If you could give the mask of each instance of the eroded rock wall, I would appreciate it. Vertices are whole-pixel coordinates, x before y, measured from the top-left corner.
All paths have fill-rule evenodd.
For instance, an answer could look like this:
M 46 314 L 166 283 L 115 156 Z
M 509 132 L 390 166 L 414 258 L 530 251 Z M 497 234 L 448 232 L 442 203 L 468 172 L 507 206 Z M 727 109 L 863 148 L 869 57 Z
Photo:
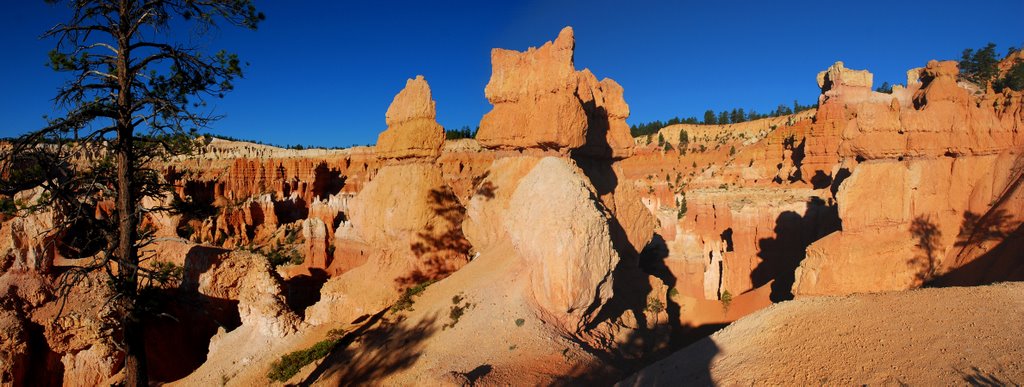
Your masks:
M 849 167 L 851 174 L 839 188 L 836 197 L 843 230 L 808 247 L 806 260 L 801 264 L 793 289 L 796 294 L 839 294 L 909 289 L 940 279 L 966 263 L 960 257 L 965 245 L 978 250 L 977 242 L 969 240 L 981 218 L 993 219 L 994 204 L 1018 200 L 1009 187 L 1016 183 L 1021 145 L 1019 107 L 1013 105 L 1019 92 L 1007 91 L 997 97 L 993 92 L 979 97 L 957 84 L 957 63 L 932 61 L 919 72 L 922 83 L 909 102 L 899 100 L 907 95 L 893 95 L 889 101 L 848 101 L 842 92 L 829 96 L 825 102 L 842 120 L 827 120 L 840 135 L 829 141 L 836 144 L 825 153 Z M 1023 214 L 1012 205 L 1001 209 L 996 230 L 1012 230 Z M 1002 242 L 989 240 L 990 248 Z

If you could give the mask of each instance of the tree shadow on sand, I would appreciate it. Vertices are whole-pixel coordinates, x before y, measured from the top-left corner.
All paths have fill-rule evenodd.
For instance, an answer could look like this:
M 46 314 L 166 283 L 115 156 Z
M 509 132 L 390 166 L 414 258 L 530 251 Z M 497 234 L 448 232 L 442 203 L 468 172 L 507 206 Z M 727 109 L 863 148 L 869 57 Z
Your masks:
M 989 387 L 1015 385 L 1020 385 L 1017 383 L 1012 381 L 1012 379 L 1005 379 L 994 373 L 985 371 L 976 366 L 972 366 L 969 371 L 954 369 L 965 383 L 971 386 L 980 386 Z M 1000 372 L 1005 372 L 1001 368 Z
M 410 367 L 421 357 L 426 339 L 436 333 L 435 317 L 426 318 L 410 326 L 403 321 L 393 322 L 383 320 L 387 309 L 371 317 L 358 328 L 344 335 L 329 354 L 300 385 L 307 386 L 317 382 L 332 382 L 338 385 L 379 385 L 387 377 Z
M 627 385 L 686 385 L 709 386 L 714 385 L 711 373 L 711 364 L 720 351 L 716 343 L 708 337 L 728 324 L 710 324 L 703 326 L 682 326 L 689 334 L 690 339 L 675 345 L 658 345 L 657 339 L 653 339 L 648 330 L 636 330 L 624 340 L 610 348 L 610 352 L 599 351 L 582 346 L 601 361 L 596 364 L 585 364 L 577 365 L 563 376 L 556 378 L 552 384 L 558 386 L 610 386 L 622 381 Z M 669 362 L 671 371 L 667 373 L 654 371 L 642 378 L 628 379 L 633 375 L 664 359 Z M 647 352 L 637 357 L 621 355 L 637 350 L 637 348 L 657 346 L 658 350 Z

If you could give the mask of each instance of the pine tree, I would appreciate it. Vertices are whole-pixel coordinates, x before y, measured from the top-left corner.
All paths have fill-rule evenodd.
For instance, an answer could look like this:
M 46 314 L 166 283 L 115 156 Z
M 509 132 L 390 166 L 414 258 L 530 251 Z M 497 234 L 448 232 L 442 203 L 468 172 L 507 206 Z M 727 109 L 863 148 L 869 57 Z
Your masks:
M 976 51 L 972 49 L 965 49 L 962 53 L 962 57 L 959 64 L 961 76 L 966 79 L 984 88 L 990 82 L 994 80 L 998 73 L 998 69 L 997 65 L 999 60 L 995 51 L 996 45 L 989 42 L 986 46 Z
M 171 190 L 153 164 L 158 159 L 192 150 L 196 129 L 208 127 L 217 117 L 204 110 L 204 97 L 221 97 L 233 88 L 233 79 L 242 76 L 242 63 L 237 56 L 223 51 L 208 53 L 188 34 L 173 34 L 169 30 L 193 25 L 199 34 L 225 23 L 254 30 L 263 17 L 249 0 L 69 0 L 70 19 L 51 28 L 43 37 L 57 39 L 56 47 L 49 55 L 51 69 L 69 74 L 68 81 L 55 97 L 63 116 L 49 121 L 47 127 L 18 137 L 3 155 L 2 190 L 8 192 L 36 186 L 44 188 L 47 199 L 39 206 L 54 209 L 57 230 L 68 230 L 74 224 L 85 224 L 90 240 L 105 247 L 93 256 L 80 258 L 84 262 L 64 269 L 58 280 L 58 293 L 67 296 L 69 289 L 92 275 L 103 275 L 113 296 L 107 302 L 115 312 L 111 335 L 124 353 L 124 384 L 131 386 L 149 385 L 142 322 L 150 306 L 143 301 L 151 285 L 167 280 L 172 271 L 165 267 L 141 264 L 139 248 L 153 240 L 153 230 L 142 227 L 146 214 L 160 209 L 142 208 L 143 198 L 161 198 Z M 95 209 L 100 200 L 112 199 L 114 210 L 109 217 L 97 219 Z
M 709 109 L 704 114 L 704 119 L 703 123 L 707 125 L 710 125 L 717 124 L 716 116 L 713 110 Z

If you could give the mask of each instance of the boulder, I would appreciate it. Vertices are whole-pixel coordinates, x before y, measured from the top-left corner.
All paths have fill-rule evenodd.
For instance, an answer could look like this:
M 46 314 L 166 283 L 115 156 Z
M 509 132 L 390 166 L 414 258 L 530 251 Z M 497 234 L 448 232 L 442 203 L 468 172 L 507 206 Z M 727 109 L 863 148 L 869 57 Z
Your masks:
M 618 263 L 619 257 L 614 248 L 608 226 L 608 214 L 601 211 L 594 204 L 594 189 L 580 169 L 560 158 L 547 157 L 540 160 L 528 174 L 522 178 L 509 200 L 504 223 L 509 237 L 519 256 L 525 260 L 530 270 L 533 297 L 538 306 L 552 322 L 559 322 L 570 332 L 579 331 L 589 319 L 589 313 L 612 297 L 612 271 Z

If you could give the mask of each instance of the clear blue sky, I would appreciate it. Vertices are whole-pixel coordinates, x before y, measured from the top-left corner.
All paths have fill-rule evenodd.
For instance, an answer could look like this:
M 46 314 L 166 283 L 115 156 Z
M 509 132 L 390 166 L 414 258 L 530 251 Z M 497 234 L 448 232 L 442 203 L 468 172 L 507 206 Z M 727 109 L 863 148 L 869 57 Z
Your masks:
M 211 132 L 274 143 L 337 146 L 372 143 L 385 127 L 384 112 L 406 79 L 422 73 L 430 83 L 437 104 L 439 122 L 446 127 L 476 126 L 490 106 L 482 93 L 490 75 L 490 48 L 497 47 L 521 50 L 555 38 L 562 26 L 573 26 L 576 33 L 576 68 L 590 68 L 599 78 L 610 77 L 622 84 L 632 112 L 630 123 L 702 114 L 705 109 L 743 108 L 766 112 L 781 103 L 814 103 L 818 93 L 814 75 L 838 59 L 849 67 L 873 71 L 876 86 L 883 81 L 903 83 L 906 69 L 924 65 L 928 59 L 957 59 L 962 49 L 995 42 L 1001 50 L 1024 43 L 1024 1 L 794 1 L 568 1 L 556 0 L 436 2 L 307 0 L 303 1 L 255 0 L 267 18 L 258 31 L 223 29 L 206 40 L 211 49 L 228 48 L 250 63 L 245 79 L 236 83 L 236 90 L 216 104 L 216 112 L 228 116 L 215 124 Z M 0 63 L 0 136 L 12 136 L 43 125 L 42 115 L 52 114 L 52 98 L 63 78 L 43 66 L 54 43 L 38 37 L 66 14 L 61 5 L 51 6 L 40 0 L 18 0 L 6 4 L 0 16 L 0 45 L 5 52 Z

